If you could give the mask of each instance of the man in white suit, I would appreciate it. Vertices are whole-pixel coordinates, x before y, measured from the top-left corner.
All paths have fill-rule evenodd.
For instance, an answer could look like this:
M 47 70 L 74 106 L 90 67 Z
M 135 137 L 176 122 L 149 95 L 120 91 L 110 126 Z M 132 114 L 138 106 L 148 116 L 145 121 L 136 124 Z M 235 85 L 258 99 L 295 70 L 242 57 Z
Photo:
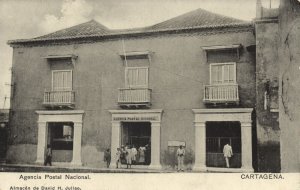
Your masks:
M 230 166 L 229 161 L 232 156 L 233 156 L 232 147 L 227 143 L 228 144 L 224 145 L 223 152 L 226 163 L 226 167 L 229 168 Z
M 177 156 L 178 164 L 178 171 L 184 171 L 183 167 L 185 152 L 185 148 L 184 150 L 182 145 L 181 144 L 177 150 L 177 154 L 176 152 Z

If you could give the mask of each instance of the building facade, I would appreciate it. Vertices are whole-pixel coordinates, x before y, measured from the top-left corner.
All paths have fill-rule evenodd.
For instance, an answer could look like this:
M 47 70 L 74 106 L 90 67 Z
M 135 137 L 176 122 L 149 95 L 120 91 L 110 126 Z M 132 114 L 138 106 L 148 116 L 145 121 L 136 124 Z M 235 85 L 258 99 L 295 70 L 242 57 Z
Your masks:
M 280 112 L 280 116 L 279 121 L 281 134 L 280 135 L 281 163 L 281 172 L 300 172 L 300 151 L 299 135 L 300 137 L 299 120 L 300 114 L 298 110 L 300 100 L 298 95 L 300 91 L 299 85 L 299 71 L 300 67 L 299 46 L 300 38 L 299 40 L 300 12 L 300 3 L 296 0 L 282 0 L 281 2 L 279 18 L 279 26 L 280 42 L 278 50 L 280 66 L 279 69 L 279 97 L 281 97 L 279 106 Z
M 11 112 L 9 144 L 7 160 L 13 163 L 43 163 L 46 145 L 51 145 L 53 149 L 53 160 L 56 164 L 98 167 L 104 167 L 103 154 L 107 148 L 111 148 L 112 162 L 111 167 L 115 167 L 114 160 L 117 148 L 127 144 L 135 147 L 139 150 L 138 158 L 135 164 L 149 169 L 162 169 L 176 166 L 175 150 L 182 144 L 186 150 L 185 163 L 187 168 L 197 171 L 231 171 L 235 172 L 280 171 L 278 124 L 278 77 L 275 70 L 279 67 L 275 57 L 270 60 L 266 58 L 265 52 L 273 56 L 263 44 L 269 45 L 271 39 L 265 39 L 263 34 L 267 30 L 272 38 L 277 35 L 272 19 L 266 21 L 258 15 L 256 22 L 246 22 L 197 9 L 197 10 L 149 27 L 126 30 L 111 30 L 93 20 L 70 28 L 32 39 L 8 41 L 9 45 L 13 47 L 13 63 Z M 226 168 L 222 147 L 227 143 L 231 144 L 234 155 L 231 160 L 231 168 Z M 268 160 L 275 157 L 275 161 L 271 165 Z M 266 152 L 271 147 L 274 151 Z
M 259 164 L 257 169 L 258 171 L 273 172 L 280 172 L 280 138 L 278 97 L 279 81 L 279 58 L 278 54 L 279 40 L 279 29 L 278 25 L 279 21 L 278 17 L 279 15 L 279 9 L 277 8 L 271 9 L 263 7 L 260 0 L 257 0 L 257 13 L 255 21 L 256 55 L 256 109 L 257 121 L 256 132 L 258 141 L 257 145 L 257 159 Z
M 299 101 L 297 95 L 299 91 L 298 83 L 299 57 L 299 43 L 298 37 L 299 32 L 298 27 L 300 26 L 299 17 L 300 3 L 296 0 L 281 0 L 279 8 L 273 9 L 263 8 L 260 0 L 257 0 L 257 16 L 255 20 L 256 36 L 256 58 L 257 72 L 256 76 L 257 92 L 257 102 L 256 106 L 257 122 L 257 128 L 258 150 L 257 154 L 258 160 L 261 164 L 258 165 L 258 171 L 285 172 L 300 172 L 300 159 L 299 155 L 300 145 L 297 140 L 300 135 L 297 106 Z

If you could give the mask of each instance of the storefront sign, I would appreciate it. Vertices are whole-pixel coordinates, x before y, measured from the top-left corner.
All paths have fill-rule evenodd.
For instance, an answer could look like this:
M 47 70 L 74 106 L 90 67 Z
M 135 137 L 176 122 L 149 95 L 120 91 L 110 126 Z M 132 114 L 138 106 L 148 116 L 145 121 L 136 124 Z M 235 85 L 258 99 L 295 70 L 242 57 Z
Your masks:
M 158 116 L 142 116 L 137 115 L 133 116 L 121 116 L 113 117 L 113 121 L 157 121 L 159 120 Z

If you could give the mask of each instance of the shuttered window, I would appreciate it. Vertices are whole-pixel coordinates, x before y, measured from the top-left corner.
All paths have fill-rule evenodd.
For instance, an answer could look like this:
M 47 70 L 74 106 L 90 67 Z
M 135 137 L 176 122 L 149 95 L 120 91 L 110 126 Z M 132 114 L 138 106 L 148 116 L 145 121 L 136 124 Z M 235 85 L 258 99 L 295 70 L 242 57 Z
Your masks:
M 210 80 L 211 84 L 221 84 L 236 83 L 236 68 L 235 63 L 225 63 L 223 64 L 211 64 L 210 67 L 210 75 L 211 73 Z
M 138 88 L 136 87 L 144 88 L 148 87 L 148 67 L 127 67 L 125 71 L 125 73 L 126 87 L 133 88 Z
M 56 70 L 52 71 L 52 90 L 55 91 L 67 91 L 72 90 L 72 71 L 70 70 Z

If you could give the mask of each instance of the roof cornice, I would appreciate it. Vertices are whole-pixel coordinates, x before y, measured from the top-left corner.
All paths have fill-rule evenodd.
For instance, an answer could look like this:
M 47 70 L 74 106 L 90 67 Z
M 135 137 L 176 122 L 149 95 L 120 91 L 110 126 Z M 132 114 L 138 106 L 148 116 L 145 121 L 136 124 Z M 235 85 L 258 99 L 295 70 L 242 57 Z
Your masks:
M 130 30 L 129 32 L 125 31 L 118 32 L 112 30 L 112 33 L 99 35 L 86 35 L 71 37 L 44 38 L 22 39 L 10 40 L 6 43 L 12 47 L 20 45 L 26 46 L 27 45 L 42 44 L 49 42 L 54 43 L 58 43 L 68 41 L 86 40 L 97 39 L 111 39 L 120 38 L 135 37 L 155 35 L 172 34 L 184 33 L 193 32 L 202 32 L 205 34 L 209 35 L 217 33 L 232 32 L 249 31 L 254 30 L 254 22 L 246 22 L 244 23 L 229 24 L 219 25 L 211 25 L 195 27 L 177 28 L 172 29 L 150 30 L 138 30 L 134 31 Z M 211 30 L 217 30 L 213 32 Z M 224 31 L 226 29 L 230 30 Z

